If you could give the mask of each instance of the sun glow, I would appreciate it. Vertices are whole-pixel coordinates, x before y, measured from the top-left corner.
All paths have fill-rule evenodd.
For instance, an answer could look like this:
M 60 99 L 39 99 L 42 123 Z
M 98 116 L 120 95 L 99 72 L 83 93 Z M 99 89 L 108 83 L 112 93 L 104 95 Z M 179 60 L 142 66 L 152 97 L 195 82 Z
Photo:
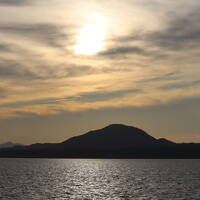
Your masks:
M 87 26 L 80 30 L 79 37 L 78 35 L 76 46 L 75 44 L 74 49 L 75 53 L 79 54 L 88 55 L 93 55 L 99 52 L 104 49 L 105 43 L 105 32 L 102 28 L 95 26 Z

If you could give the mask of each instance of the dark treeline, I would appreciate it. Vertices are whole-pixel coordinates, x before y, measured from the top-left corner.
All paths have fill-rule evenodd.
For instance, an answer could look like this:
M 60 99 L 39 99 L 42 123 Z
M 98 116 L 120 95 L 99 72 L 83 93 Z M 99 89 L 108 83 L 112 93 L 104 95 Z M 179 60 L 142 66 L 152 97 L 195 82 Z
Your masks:
M 156 146 L 130 148 L 116 149 L 103 149 L 78 148 L 74 149 L 70 148 L 58 147 L 58 145 L 49 145 L 52 147 L 39 148 L 23 147 L 17 147 L 10 149 L 4 149 L 0 151 L 0 157 L 9 157 L 24 158 L 28 157 L 33 158 L 200 158 L 200 144 L 177 144 L 173 146 L 160 146 L 154 147 Z

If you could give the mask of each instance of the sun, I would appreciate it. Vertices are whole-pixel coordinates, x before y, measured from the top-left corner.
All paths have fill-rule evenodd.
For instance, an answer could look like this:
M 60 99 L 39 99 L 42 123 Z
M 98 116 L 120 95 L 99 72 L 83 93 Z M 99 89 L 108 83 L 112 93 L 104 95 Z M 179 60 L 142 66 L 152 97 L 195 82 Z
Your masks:
M 103 49 L 105 45 L 105 31 L 99 27 L 97 26 L 86 26 L 81 29 L 78 35 L 76 45 L 74 46 L 74 50 L 76 54 L 91 55 L 93 55 L 103 50 Z

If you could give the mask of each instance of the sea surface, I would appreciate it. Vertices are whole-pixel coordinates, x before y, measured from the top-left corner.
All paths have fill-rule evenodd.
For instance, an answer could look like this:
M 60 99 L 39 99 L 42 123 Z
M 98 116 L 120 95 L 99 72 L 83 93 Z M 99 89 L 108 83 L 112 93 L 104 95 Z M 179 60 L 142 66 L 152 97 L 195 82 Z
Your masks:
M 56 199 L 60 200 L 65 199 L 85 200 L 87 199 L 126 200 L 130 199 L 141 200 L 200 200 L 200 160 L 167 160 L 123 159 L 0 159 L 0 200 L 37 200 Z

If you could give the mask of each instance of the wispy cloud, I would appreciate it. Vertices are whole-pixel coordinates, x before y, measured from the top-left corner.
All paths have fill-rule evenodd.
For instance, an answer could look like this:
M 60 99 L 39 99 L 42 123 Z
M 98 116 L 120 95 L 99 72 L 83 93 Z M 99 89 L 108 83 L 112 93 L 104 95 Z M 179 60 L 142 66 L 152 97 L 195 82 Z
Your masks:
M 30 0 L 0 0 L 0 5 L 13 6 L 13 5 L 18 6 L 25 5 L 30 3 Z
M 120 56 L 121 55 L 128 54 L 132 54 L 147 55 L 147 54 L 144 49 L 137 47 L 131 46 L 133 47 L 127 47 L 124 46 L 120 47 L 114 47 L 100 53 L 99 55 L 110 57 Z
M 18 37 L 25 38 L 29 40 L 33 40 L 36 42 L 40 43 L 53 47 L 62 47 L 66 45 L 67 44 L 65 44 L 68 39 L 68 35 L 62 30 L 66 27 L 62 27 L 61 25 L 55 24 L 45 23 L 25 24 L 19 23 L 21 24 L 16 24 L 0 25 L 0 29 L 1 33 L 5 33 L 13 35 L 17 35 Z
M 153 16 L 151 20 L 159 18 L 159 26 L 154 26 L 158 21 L 148 21 L 144 19 L 136 25 L 130 21 L 124 20 L 124 33 L 114 16 L 111 21 L 118 28 L 113 28 L 105 39 L 106 46 L 96 55 L 86 56 L 76 54 L 73 50 L 73 45 L 77 42 L 76 38 L 84 26 L 77 26 L 78 22 L 95 25 L 96 21 L 91 23 L 91 17 L 69 16 L 66 10 L 70 4 L 60 1 L 63 6 L 63 10 L 59 7 L 59 12 L 44 11 L 50 16 L 42 19 L 41 15 L 41 8 L 39 4 L 34 7 L 36 14 L 32 16 L 32 21 L 16 17 L 16 20 L 0 22 L 0 33 L 1 37 L 0 46 L 0 118 L 20 117 L 34 114 L 39 115 L 58 114 L 64 111 L 76 112 L 93 109 L 154 106 L 188 98 L 200 97 L 200 85 L 199 52 L 200 30 L 199 25 L 200 17 L 197 3 L 193 2 L 188 11 L 182 10 L 178 12 L 172 4 L 151 0 L 151 3 L 144 1 L 134 1 L 134 5 L 141 6 L 137 9 L 144 9 L 148 16 Z M 0 1 L 0 5 L 27 5 L 31 1 L 21 0 Z M 125 10 L 132 16 L 133 1 L 128 1 Z M 100 27 L 105 25 L 100 19 Z M 134 18 L 144 17 L 138 14 Z M 117 14 L 113 11 L 109 16 Z M 57 19 L 51 22 L 52 17 Z M 53 7 L 52 1 L 48 3 Z M 106 7 L 102 10 L 106 13 Z
M 73 112 L 89 110 L 94 110 L 108 108 L 134 107 L 138 107 L 155 106 L 159 104 L 164 104 L 169 103 L 182 98 L 190 98 L 199 97 L 200 93 L 200 87 L 196 87 L 195 90 L 186 91 L 183 89 L 176 90 L 172 90 L 167 93 L 161 90 L 153 91 L 146 92 L 137 94 L 131 93 L 127 94 L 120 98 L 116 97 L 110 99 L 98 101 L 91 101 L 84 102 L 67 100 L 59 101 L 52 103 L 46 103 L 34 105 L 22 105 L 17 107 L 11 108 L 13 107 L 5 108 L 0 108 L 0 118 L 4 118 L 21 117 L 29 115 L 53 115 L 61 113 L 64 111 Z
M 198 25 L 200 18 L 199 9 L 194 8 L 189 14 L 170 19 L 168 26 L 163 30 L 163 31 L 151 34 L 149 38 L 153 44 L 158 45 L 158 46 L 164 48 L 162 49 L 177 50 L 181 50 L 191 48 L 198 48 L 198 43 L 200 39 L 200 29 Z
M 1 61 L 0 62 L 0 78 L 3 79 L 10 79 L 8 78 L 17 79 L 21 79 L 23 78 L 24 80 L 28 79 L 28 80 L 32 79 L 36 79 L 39 78 L 39 75 L 36 74 L 26 67 L 19 63 L 11 61 L 12 60 L 3 60 Z
M 187 89 L 191 87 L 200 85 L 200 80 L 196 80 L 194 81 L 184 82 L 180 82 L 172 84 L 168 84 L 161 87 L 161 89 L 168 90 L 180 88 L 185 88 Z

